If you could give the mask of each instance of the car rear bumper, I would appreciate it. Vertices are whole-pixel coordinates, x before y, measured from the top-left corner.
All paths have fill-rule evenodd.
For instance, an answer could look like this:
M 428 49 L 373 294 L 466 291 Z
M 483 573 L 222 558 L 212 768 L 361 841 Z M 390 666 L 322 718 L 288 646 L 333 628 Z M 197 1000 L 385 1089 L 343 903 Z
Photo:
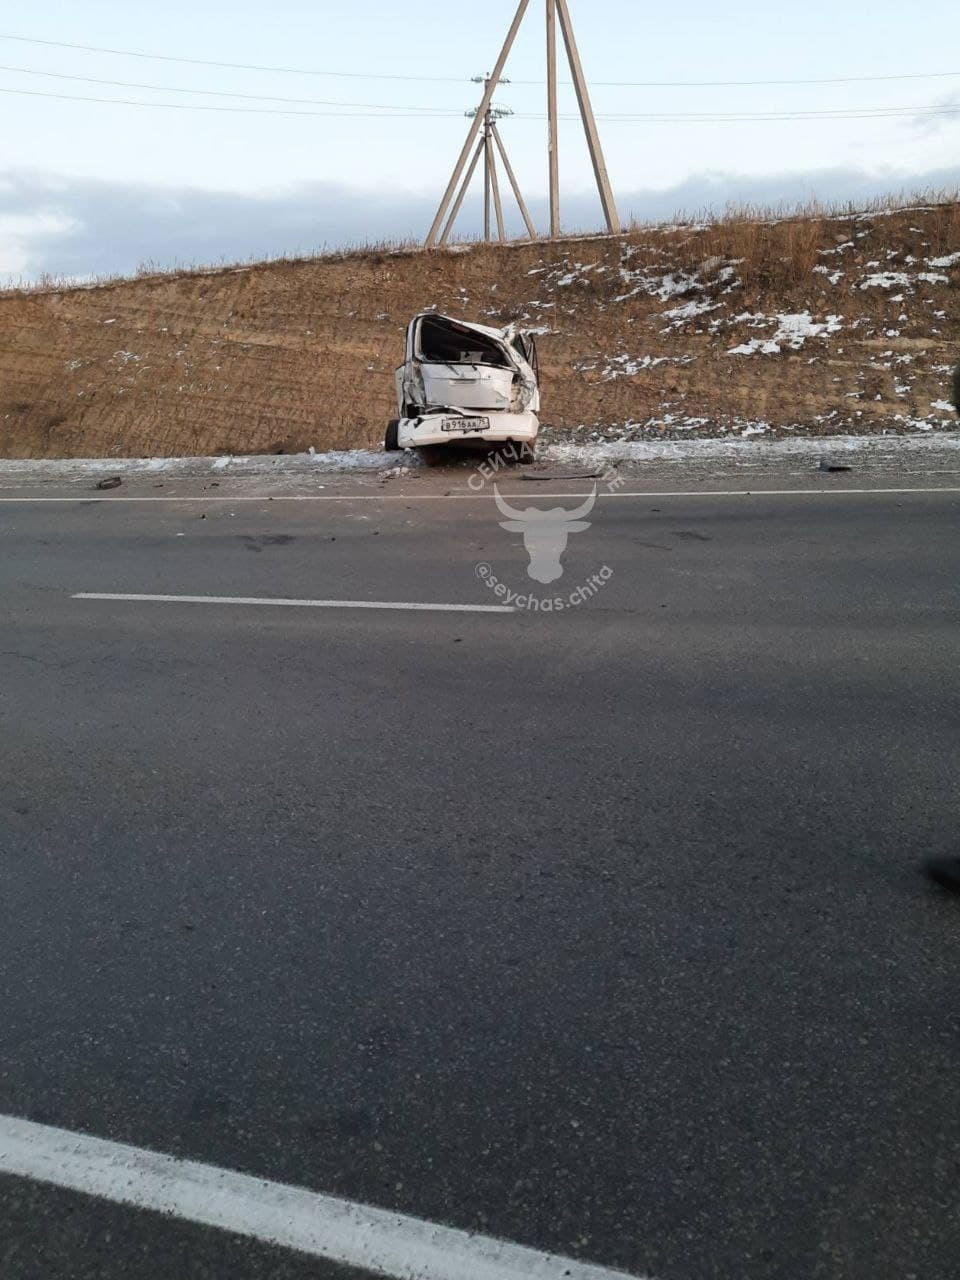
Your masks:
M 491 412 L 479 416 L 487 419 L 490 425 L 482 430 L 470 429 L 475 417 L 463 415 L 463 430 L 442 430 L 443 423 L 449 425 L 457 415 L 447 414 L 430 414 L 414 419 L 401 419 L 398 428 L 398 442 L 401 448 L 413 448 L 438 445 L 460 445 L 481 442 L 505 443 L 510 441 L 531 445 L 536 441 L 539 430 L 539 420 L 534 413 L 513 413 Z

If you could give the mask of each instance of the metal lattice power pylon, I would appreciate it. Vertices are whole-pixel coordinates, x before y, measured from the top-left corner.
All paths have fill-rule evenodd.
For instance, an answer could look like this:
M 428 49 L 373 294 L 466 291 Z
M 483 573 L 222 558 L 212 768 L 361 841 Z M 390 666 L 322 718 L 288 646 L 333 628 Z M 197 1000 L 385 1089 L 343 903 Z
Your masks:
M 497 121 L 504 113 L 493 107 L 494 93 L 503 81 L 503 71 L 531 0 L 521 0 L 492 75 L 484 80 L 484 96 L 473 117 L 466 139 L 426 241 L 427 248 L 448 240 L 481 157 L 484 161 L 485 187 L 485 239 L 491 239 L 491 204 L 496 215 L 499 238 L 503 241 L 505 234 L 496 159 L 499 153 L 531 238 L 537 237 L 497 127 Z M 567 0 L 546 0 L 549 182 L 550 196 L 550 233 L 554 238 L 560 234 L 559 161 L 558 132 L 556 30 L 558 24 L 562 34 L 605 220 L 609 231 L 616 234 L 621 229 L 583 68 L 571 21 Z

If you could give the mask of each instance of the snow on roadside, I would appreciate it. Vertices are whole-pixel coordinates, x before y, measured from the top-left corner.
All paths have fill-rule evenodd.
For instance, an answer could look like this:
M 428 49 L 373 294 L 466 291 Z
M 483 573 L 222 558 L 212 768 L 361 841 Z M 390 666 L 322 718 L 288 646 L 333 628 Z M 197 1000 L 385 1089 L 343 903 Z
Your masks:
M 927 452 L 960 452 L 960 432 L 930 435 L 802 437 L 774 440 L 745 439 L 746 428 L 740 438 L 667 441 L 641 441 L 587 445 L 553 445 L 542 451 L 542 461 L 587 466 L 605 467 L 621 463 L 671 462 L 686 463 L 701 460 L 725 460 L 747 465 L 776 464 L 793 459 L 806 462 L 837 454 L 860 456 L 866 461 L 872 456 L 911 454 Z M 759 428 L 749 434 L 760 435 Z
M 678 270 L 657 274 L 646 268 L 631 270 L 628 264 L 634 256 L 634 250 L 626 245 L 621 255 L 620 278 L 626 288 L 624 292 L 614 297 L 613 302 L 622 303 L 641 295 L 657 298 L 664 301 L 696 292 L 702 292 L 705 286 L 698 273 Z
M 782 314 L 775 317 L 778 327 L 771 339 L 752 339 L 729 350 L 728 355 L 780 354 L 785 344 L 794 350 L 802 349 L 807 338 L 831 336 L 842 329 L 843 316 L 829 315 L 823 323 L 815 322 L 809 312 L 792 314 Z M 747 315 L 738 319 L 750 321 L 753 328 L 766 319 L 761 316 Z
M 606 382 L 635 376 L 640 373 L 665 364 L 688 365 L 696 360 L 691 354 L 678 357 L 642 355 L 636 358 L 625 353 L 614 357 L 599 357 L 593 360 L 575 362 L 572 367 L 577 372 L 600 372 L 600 380 Z
M 388 454 L 378 450 L 349 450 L 278 455 L 256 455 L 205 457 L 148 458 L 46 459 L 0 459 L 0 476 L 37 473 L 54 475 L 72 471 L 95 472 L 120 472 L 135 475 L 139 474 L 192 475 L 210 473 L 234 476 L 293 473 L 374 473 L 397 470 L 417 464 L 414 455 L 408 452 Z
M 661 332 L 666 332 L 683 324 L 722 307 L 722 303 L 712 303 L 705 301 L 691 301 L 682 306 L 664 311 L 661 316 L 671 321 L 670 325 Z
M 889 290 L 894 288 L 912 290 L 917 281 L 932 284 L 950 284 L 949 277 L 939 272 L 922 272 L 914 275 L 904 272 L 885 271 L 871 274 L 863 279 L 858 286 L 861 290 L 873 288 L 879 288 Z
M 909 454 L 925 451 L 960 453 L 960 432 L 938 432 L 927 422 L 902 419 L 898 420 L 928 434 L 802 437 L 769 440 L 751 438 L 765 435 L 771 429 L 767 423 L 743 423 L 739 435 L 719 438 L 556 444 L 542 446 L 538 453 L 539 462 L 599 466 L 660 461 L 693 462 L 700 460 L 723 459 L 752 464 L 782 461 L 787 458 L 810 459 L 839 453 L 864 455 Z M 414 473 L 421 468 L 417 459 L 407 452 L 391 455 L 370 449 L 317 454 L 251 456 L 228 458 L 77 459 L 73 460 L 0 460 L 0 480 L 32 477 L 47 482 L 58 478 L 83 482 L 92 473 L 113 472 L 129 476 L 141 474 L 189 477 L 212 474 L 233 476 L 302 477 L 319 472 L 325 475 L 340 474 L 378 473 L 386 478 Z

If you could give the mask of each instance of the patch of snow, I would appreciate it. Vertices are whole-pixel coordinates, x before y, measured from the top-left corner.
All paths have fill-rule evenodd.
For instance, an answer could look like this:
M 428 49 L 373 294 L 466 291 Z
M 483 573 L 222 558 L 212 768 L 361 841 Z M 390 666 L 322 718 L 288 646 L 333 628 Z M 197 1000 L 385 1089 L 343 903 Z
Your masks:
M 540 451 L 545 462 L 601 467 L 619 462 L 628 463 L 668 462 L 693 463 L 699 460 L 723 459 L 747 466 L 790 460 L 812 461 L 824 455 L 825 441 L 822 437 L 799 437 L 783 440 L 756 440 L 742 438 L 750 425 L 762 427 L 768 424 L 734 423 L 731 429 L 740 435 L 722 439 L 671 440 L 611 442 L 597 445 L 552 445 Z M 876 455 L 891 455 L 897 459 L 905 453 L 948 450 L 960 456 L 960 433 L 949 432 L 932 438 L 917 435 L 857 436 L 829 436 L 829 452 L 860 456 L 866 459 Z M 891 420 L 912 427 L 916 432 L 932 430 L 928 423 L 897 415 Z
M 910 288 L 913 279 L 907 274 L 900 272 L 878 272 L 864 278 L 860 283 L 859 288 L 863 290 L 870 288 L 877 288 L 890 289 L 900 287 Z
M 0 460 L 0 475 L 18 475 L 34 471 L 50 475 L 62 475 L 68 478 L 82 479 L 91 472 L 120 471 L 132 475 L 142 473 L 190 476 L 227 472 L 231 478 L 309 477 L 319 472 L 391 473 L 395 470 L 417 468 L 420 460 L 408 450 L 389 456 L 382 451 L 358 449 L 323 453 L 279 455 L 238 455 L 214 457 L 135 458 L 112 458 L 53 460 Z
M 682 274 L 678 277 L 671 272 L 663 277 L 659 286 L 655 291 L 655 296 L 664 301 L 677 296 L 682 296 L 689 292 L 702 290 L 704 286 L 694 275 Z
M 691 301 L 683 306 L 667 310 L 661 313 L 663 317 L 671 320 L 676 324 L 682 323 L 718 309 L 722 304 L 705 301 Z
M 807 338 L 833 335 L 842 329 L 842 316 L 829 315 L 824 323 L 815 322 L 809 312 L 790 314 L 782 314 L 775 317 L 779 327 L 771 339 L 753 339 L 728 351 L 728 355 L 780 354 L 784 344 L 794 350 L 801 350 Z
M 641 372 L 666 364 L 686 365 L 694 362 L 695 357 L 688 355 L 680 357 L 655 356 L 648 355 L 633 357 L 627 354 L 608 358 L 600 376 L 603 381 L 612 381 L 621 378 L 634 376 Z M 577 362 L 572 366 L 576 372 L 591 372 L 599 369 L 602 359 L 591 362 Z
M 621 267 L 620 272 L 621 278 L 625 284 L 634 286 L 627 291 L 615 297 L 614 302 L 623 302 L 641 294 L 667 301 L 672 298 L 704 290 L 704 284 L 695 274 L 671 272 L 661 276 L 650 275 L 647 271 L 641 270 L 634 272 Z
M 809 312 L 778 315 L 779 328 L 773 340 L 787 342 L 795 349 L 802 347 L 806 338 L 832 335 L 842 329 L 842 317 L 837 315 L 828 315 L 825 322 L 821 323 L 814 322 Z
M 60 460 L 0 460 L 0 476 L 23 476 L 31 473 L 81 480 L 91 472 L 120 471 L 130 474 L 164 472 L 175 475 L 204 475 L 229 465 L 231 477 L 292 477 L 315 475 L 318 470 L 388 473 L 418 465 L 409 453 L 398 455 L 395 467 L 388 464 L 388 456 L 377 450 L 353 450 L 314 455 L 236 456 L 229 458 L 172 458 Z M 660 461 L 695 462 L 699 459 L 726 459 L 749 466 L 790 459 L 816 459 L 823 454 L 825 443 L 823 437 L 797 438 L 786 440 L 755 440 L 749 437 L 759 436 L 767 423 L 736 420 L 718 426 L 732 434 L 724 438 L 672 441 L 607 442 L 593 446 L 545 445 L 541 450 L 544 461 L 580 465 Z M 960 457 L 960 432 L 951 431 L 936 435 L 838 436 L 829 437 L 829 451 L 871 457 L 948 451 Z M 889 420 L 916 433 L 936 430 L 928 421 L 896 413 Z M 688 426 L 705 420 L 688 418 L 678 425 Z M 627 422 L 619 428 L 642 425 Z
M 928 260 L 928 265 L 934 268 L 950 268 L 960 263 L 960 251 L 942 257 Z
M 774 340 L 752 339 L 747 342 L 728 350 L 727 355 L 734 355 L 751 356 L 758 354 L 777 355 L 781 353 L 781 348 Z
M 874 273 L 864 278 L 859 285 L 859 289 L 880 288 L 886 289 L 901 288 L 910 290 L 918 282 L 933 284 L 949 284 L 949 277 L 939 272 L 922 272 L 913 277 L 907 273 L 887 271 Z
M 931 402 L 931 408 L 938 412 L 944 412 L 952 414 L 955 410 L 952 404 L 944 400 L 939 400 Z

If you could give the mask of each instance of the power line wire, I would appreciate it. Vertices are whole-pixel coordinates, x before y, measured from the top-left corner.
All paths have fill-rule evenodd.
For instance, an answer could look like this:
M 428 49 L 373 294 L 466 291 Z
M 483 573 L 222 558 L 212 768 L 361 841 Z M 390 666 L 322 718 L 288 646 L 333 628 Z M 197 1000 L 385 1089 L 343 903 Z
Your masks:
M 239 63 L 151 53 L 34 38 L 0 33 L 0 39 L 40 45 L 158 61 L 250 71 L 261 71 L 274 73 L 355 79 L 373 79 L 461 84 L 470 77 L 419 76 L 390 73 L 366 73 L 309 69 L 293 67 Z
M 373 79 L 430 83 L 462 83 L 472 77 L 448 77 L 366 72 L 353 72 L 241 63 L 150 53 L 143 51 L 97 46 L 0 33 L 0 39 L 38 45 L 152 60 L 239 70 L 353 79 Z M 743 87 L 838 84 L 956 78 L 960 76 L 960 71 L 902 73 L 879 75 L 780 79 L 695 81 L 591 81 L 596 87 L 653 88 Z M 513 84 L 543 86 L 544 80 L 514 80 Z
M 325 100 L 227 92 L 139 82 L 132 82 L 48 72 L 26 67 L 0 64 L 0 71 L 5 71 L 114 87 L 144 89 L 159 92 L 231 98 L 261 102 L 275 102 L 306 106 L 317 106 L 378 111 L 399 111 L 448 117 L 462 114 L 457 107 L 430 107 L 393 103 L 387 104 L 337 100 Z M 933 110 L 950 112 L 951 107 L 918 107 L 838 108 L 822 110 L 795 110 L 773 109 L 761 111 L 709 112 L 705 111 L 683 112 L 668 111 L 600 113 L 598 118 L 610 121 L 625 120 L 648 121 L 681 119 L 702 120 L 708 119 L 795 118 L 837 117 L 846 115 L 899 114 L 915 114 Z M 546 119 L 542 113 L 510 113 L 520 119 Z M 572 120 L 578 118 L 571 114 L 561 114 L 560 118 Z
M 394 111 L 389 115 L 368 111 L 300 111 L 288 108 L 277 109 L 233 107 L 199 104 L 153 102 L 34 91 L 0 86 L 0 93 L 60 100 L 187 111 L 316 117 L 365 118 L 381 120 L 410 119 L 425 120 L 422 114 L 405 114 L 401 111 Z M 425 117 L 428 119 L 461 118 L 464 113 L 451 111 L 448 115 Z
M 670 120 L 709 121 L 722 122 L 746 120 L 802 120 L 885 117 L 935 115 L 960 115 L 960 105 L 946 105 L 904 106 L 868 108 L 855 107 L 820 110 L 780 110 L 728 112 L 670 112 L 597 114 L 597 118 L 609 122 L 652 122 Z M 546 116 L 529 113 L 517 113 L 513 118 L 524 119 L 544 119 Z M 569 120 L 578 119 L 575 115 L 563 114 L 558 118 Z
M 175 86 L 136 82 L 130 82 L 50 72 L 25 67 L 0 64 L 1 71 L 115 87 L 141 89 L 182 94 L 233 98 L 256 101 L 289 103 L 314 106 L 353 107 L 393 111 L 399 109 L 415 112 L 433 113 L 438 112 L 452 112 L 460 114 L 457 108 L 424 107 L 395 104 L 385 104 L 292 98 L 275 95 L 262 95 L 200 89 L 191 89 Z
M 628 81 L 591 81 L 591 86 L 618 88 L 701 88 L 772 87 L 904 81 L 955 78 L 960 77 L 960 71 L 889 74 L 884 75 L 755 80 L 685 81 L 644 82 Z M 546 81 L 512 79 L 511 83 L 519 85 L 544 85 Z M 558 81 L 564 85 L 572 82 Z
M 133 88 L 192 95 L 222 97 L 261 102 L 277 102 L 299 105 L 344 108 L 349 110 L 401 112 L 409 119 L 413 113 L 449 119 L 462 113 L 456 108 L 427 107 L 393 103 L 387 104 L 337 100 L 325 100 L 239 93 L 106 79 L 48 72 L 26 67 L 0 64 L 1 71 L 125 88 Z M 707 121 L 769 119 L 864 118 L 887 115 L 954 114 L 951 105 L 935 106 L 917 107 L 840 108 L 821 110 L 784 110 L 720 112 L 630 112 L 601 114 L 598 118 L 613 122 L 632 121 Z M 74 100 L 128 105 L 190 107 L 203 108 L 203 104 L 136 103 L 128 100 L 79 97 Z M 541 113 L 510 113 L 517 119 L 540 120 L 547 118 Z M 47 96 L 73 100 L 71 95 L 37 94 L 32 96 Z M 561 114 L 560 119 L 576 120 L 573 114 Z M 13 88 L 4 92 L 17 92 Z M 277 110 L 276 114 L 288 114 Z
M 725 124 L 775 121 L 790 122 L 804 122 L 883 119 L 913 119 L 939 116 L 960 117 L 960 107 L 924 108 L 889 108 L 830 112 L 762 113 L 732 113 L 724 114 L 668 113 L 641 115 L 597 115 L 596 119 L 608 124 L 704 123 Z M 517 113 L 511 119 L 529 121 L 543 121 L 546 116 Z M 562 113 L 558 118 L 565 123 L 578 121 L 579 117 Z
M 960 114 L 960 108 L 949 106 L 936 107 L 853 109 L 823 112 L 698 114 L 694 113 L 662 113 L 597 116 L 611 123 L 723 123 L 801 120 L 882 119 Z M 205 104 L 154 102 L 45 92 L 0 86 L 0 93 L 57 100 L 187 111 L 311 117 L 360 118 L 383 120 L 406 119 L 460 119 L 464 112 L 436 110 L 436 115 L 409 114 L 404 109 L 392 110 L 390 116 L 371 111 L 302 111 L 289 108 L 254 108 L 221 106 Z M 546 118 L 544 114 L 518 113 L 511 119 L 541 122 Z M 579 120 L 578 116 L 566 114 L 558 117 L 566 122 Z

